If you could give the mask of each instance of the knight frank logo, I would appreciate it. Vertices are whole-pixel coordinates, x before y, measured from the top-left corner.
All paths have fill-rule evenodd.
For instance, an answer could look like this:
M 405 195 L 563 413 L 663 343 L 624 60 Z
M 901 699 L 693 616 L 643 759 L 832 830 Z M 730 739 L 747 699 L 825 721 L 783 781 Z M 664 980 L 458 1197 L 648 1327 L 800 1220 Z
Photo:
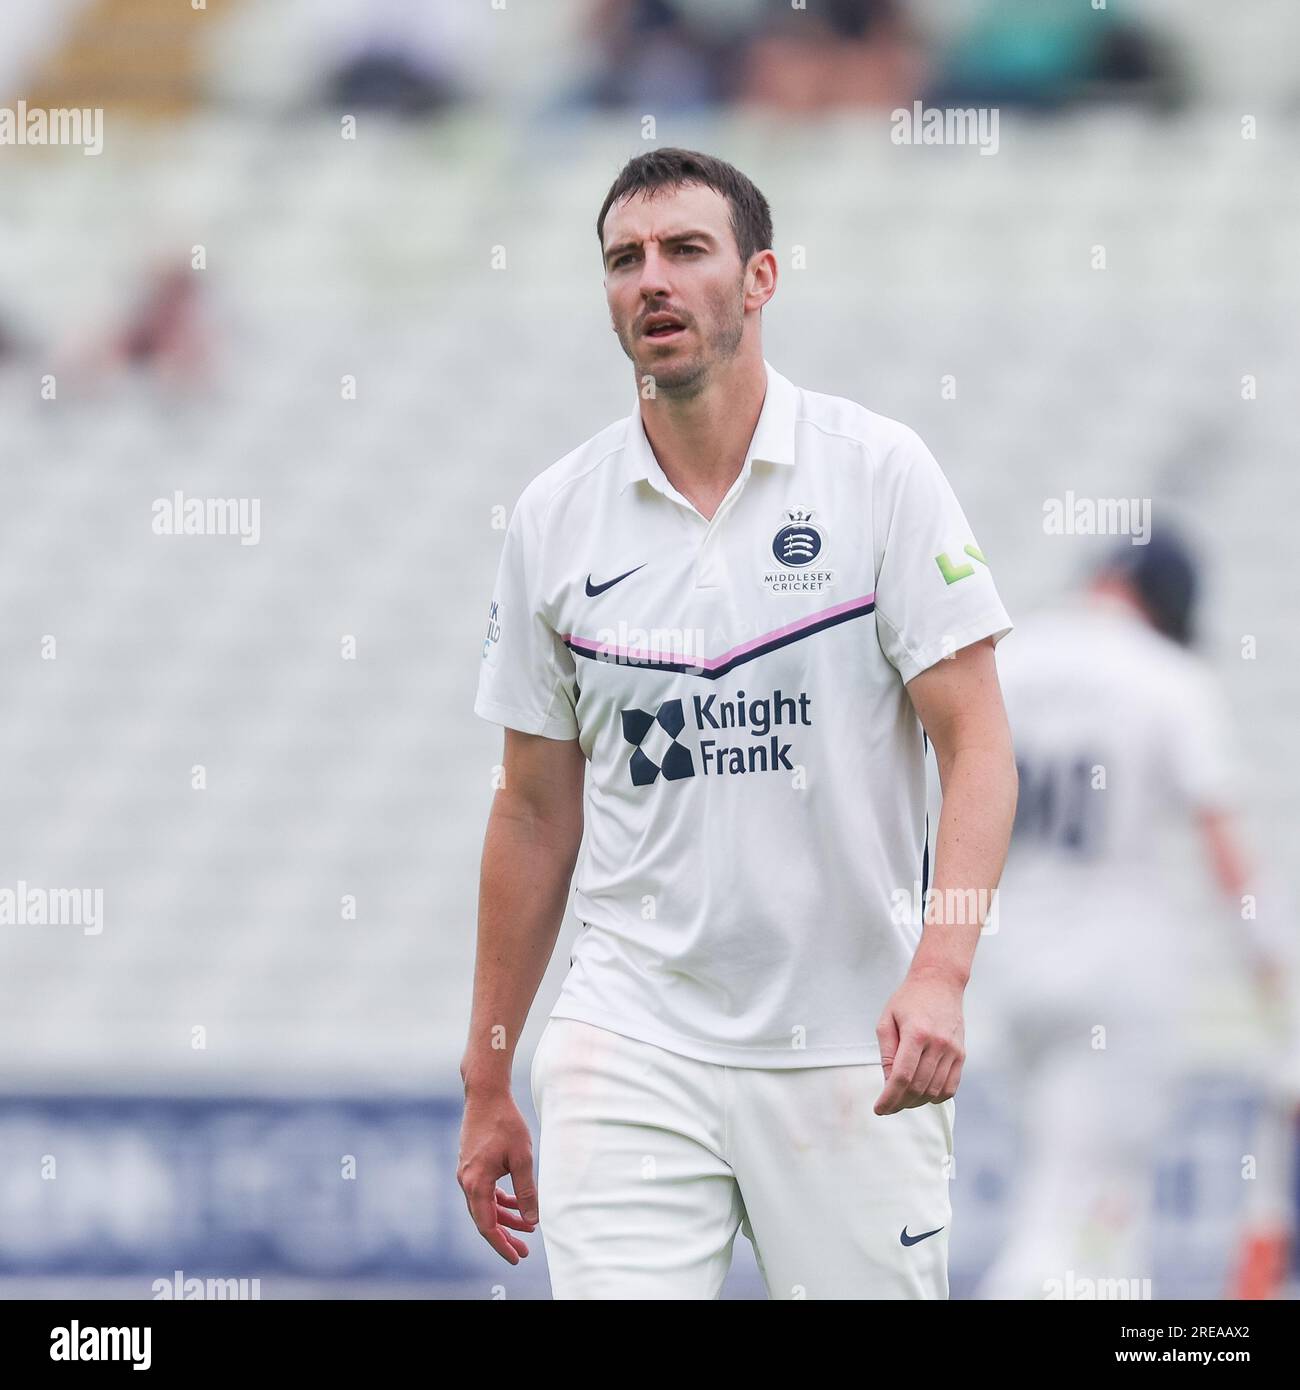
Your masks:
M 685 725 L 681 699 L 663 702 L 653 715 L 639 709 L 628 709 L 621 711 L 624 738 L 634 746 L 630 761 L 631 783 L 638 786 L 652 784 L 661 772 L 667 781 L 695 775 L 690 751 L 676 740 Z
M 809 694 L 787 695 L 777 688 L 770 696 L 749 697 L 740 689 L 732 699 L 714 694 L 664 701 L 652 712 L 634 708 L 620 711 L 624 739 L 634 747 L 628 765 L 633 786 L 653 785 L 661 775 L 669 782 L 698 775 L 707 776 L 796 770 L 790 756 L 793 745 L 771 731 L 774 726 L 811 725 Z M 736 730 L 726 741 L 706 735 L 724 730 Z M 694 726 L 688 730 L 688 710 Z M 694 750 L 685 740 L 688 736 L 694 744 Z

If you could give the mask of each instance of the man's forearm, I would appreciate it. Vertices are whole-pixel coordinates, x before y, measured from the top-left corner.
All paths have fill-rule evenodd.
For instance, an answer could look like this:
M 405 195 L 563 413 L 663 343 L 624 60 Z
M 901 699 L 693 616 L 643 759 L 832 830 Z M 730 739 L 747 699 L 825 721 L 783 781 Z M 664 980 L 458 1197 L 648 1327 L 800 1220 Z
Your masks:
M 467 1090 L 509 1086 L 513 1056 L 525 1022 L 552 953 L 562 921 L 582 830 L 552 826 L 530 814 L 526 806 L 498 791 L 489 816 L 481 869 L 474 993 L 468 1042 L 460 1070 Z
M 922 936 L 910 967 L 913 973 L 937 973 L 964 987 L 969 978 L 973 956 L 1005 862 L 1019 787 L 1011 750 L 970 748 L 956 752 L 947 766 L 941 766 L 943 793 L 932 878 L 926 900 Z

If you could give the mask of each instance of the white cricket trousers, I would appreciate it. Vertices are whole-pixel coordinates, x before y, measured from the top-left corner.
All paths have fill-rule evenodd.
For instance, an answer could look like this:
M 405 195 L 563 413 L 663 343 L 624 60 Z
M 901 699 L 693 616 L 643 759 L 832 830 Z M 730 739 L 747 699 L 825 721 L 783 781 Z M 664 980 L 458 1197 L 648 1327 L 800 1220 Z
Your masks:
M 880 1063 L 784 1069 L 737 1067 L 701 1061 L 577 1020 L 552 1017 L 543 1031 L 531 1067 L 532 1096 L 540 1121 L 538 1152 L 539 1219 L 555 1299 L 714 1299 L 720 1295 L 738 1228 L 752 1242 L 770 1299 L 946 1299 L 954 1100 L 878 1117 L 872 1109 L 885 1083 Z

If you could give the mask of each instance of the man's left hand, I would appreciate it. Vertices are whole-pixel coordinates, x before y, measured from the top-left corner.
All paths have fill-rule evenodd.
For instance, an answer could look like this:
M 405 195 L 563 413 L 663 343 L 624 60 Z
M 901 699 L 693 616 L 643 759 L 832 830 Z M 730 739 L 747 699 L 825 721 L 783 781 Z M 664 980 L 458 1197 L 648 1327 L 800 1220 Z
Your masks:
M 934 973 L 909 974 L 888 1002 L 876 1028 L 886 1083 L 874 1106 L 875 1114 L 886 1115 L 927 1104 L 939 1104 L 951 1098 L 957 1089 L 965 1057 L 962 1005 L 963 987 L 956 981 Z

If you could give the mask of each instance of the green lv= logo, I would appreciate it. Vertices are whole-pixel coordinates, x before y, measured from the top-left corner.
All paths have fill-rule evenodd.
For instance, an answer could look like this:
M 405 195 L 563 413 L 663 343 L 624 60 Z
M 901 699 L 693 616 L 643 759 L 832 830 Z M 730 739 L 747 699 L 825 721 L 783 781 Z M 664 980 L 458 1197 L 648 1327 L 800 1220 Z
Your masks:
M 951 584 L 974 573 L 973 565 L 966 563 L 955 566 L 945 551 L 934 558 L 947 584 Z M 969 543 L 963 547 L 965 553 L 987 567 L 988 562 L 976 546 Z

